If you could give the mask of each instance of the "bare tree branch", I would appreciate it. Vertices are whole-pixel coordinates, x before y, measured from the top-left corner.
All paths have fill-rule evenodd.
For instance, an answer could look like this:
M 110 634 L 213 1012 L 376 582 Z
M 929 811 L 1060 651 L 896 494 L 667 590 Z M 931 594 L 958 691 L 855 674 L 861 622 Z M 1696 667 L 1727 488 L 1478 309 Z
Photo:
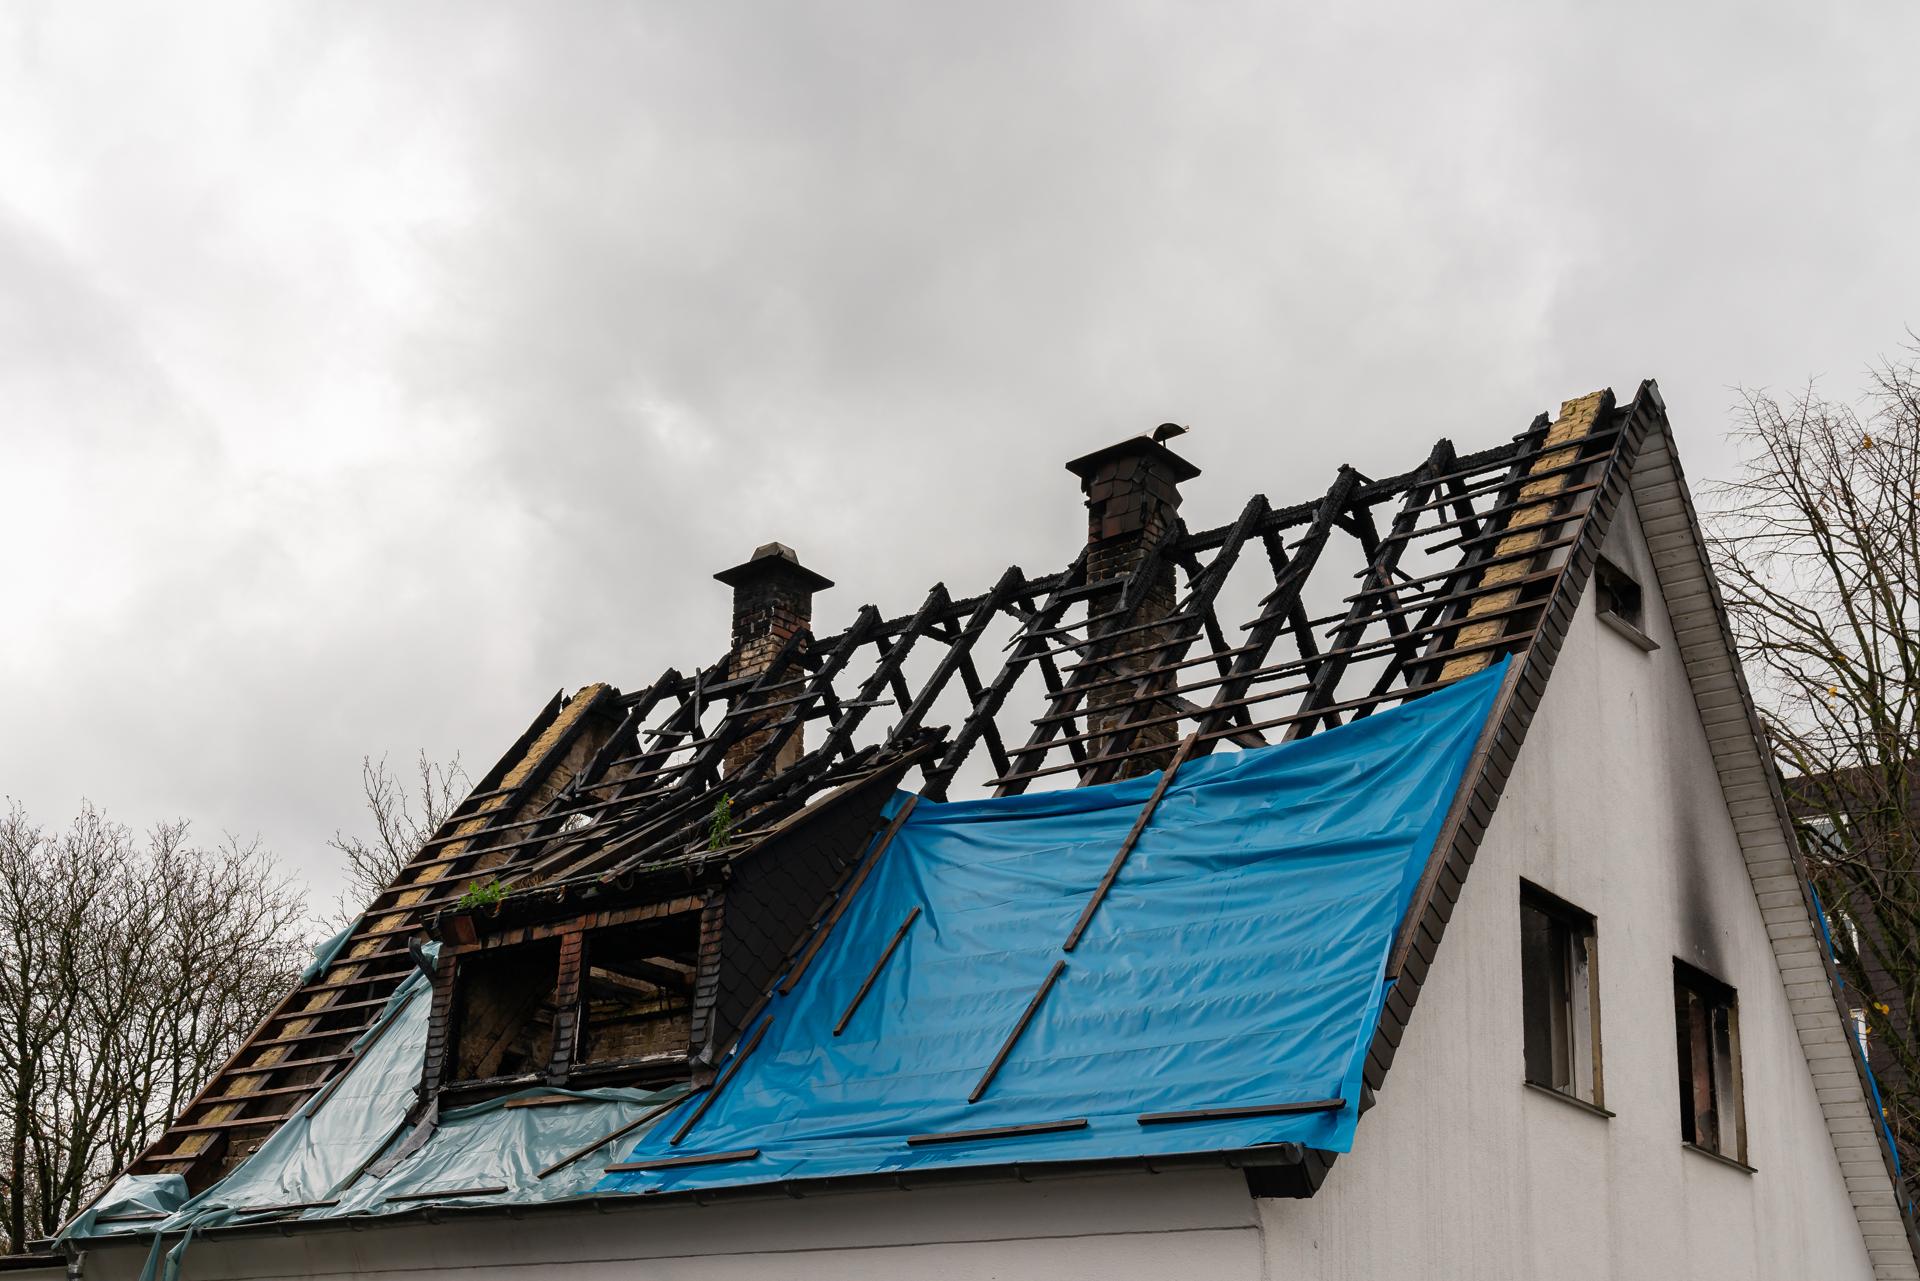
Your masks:
M 1810 387 L 1788 398 L 1747 393 L 1735 436 L 1747 449 L 1746 467 L 1738 480 L 1712 488 L 1711 547 L 1741 652 L 1755 683 L 1777 763 L 1786 779 L 1817 888 L 1829 910 L 1835 949 L 1855 1006 L 1864 1013 L 1890 1122 L 1906 1169 L 1920 1176 L 1920 1042 L 1909 1016 L 1920 996 L 1920 660 L 1920 340 L 1870 371 L 1870 389 L 1859 408 L 1823 399 Z
M 430 760 L 423 748 L 416 758 L 411 787 L 388 768 L 387 758 L 363 757 L 362 782 L 365 805 L 373 826 L 371 837 L 336 832 L 328 844 L 345 856 L 349 883 L 337 906 L 336 919 L 343 924 L 357 916 L 374 897 L 394 883 L 399 873 L 418 853 L 470 790 L 471 783 L 457 755 L 444 765 Z
M 143 840 L 86 805 L 65 832 L 49 833 L 14 805 L 0 819 L 0 1140 L 0 1253 L 51 1233 L 143 1148 L 297 976 L 311 933 L 302 896 L 283 880 L 258 846 L 230 840 L 211 849 L 191 843 L 185 822 L 159 825 Z

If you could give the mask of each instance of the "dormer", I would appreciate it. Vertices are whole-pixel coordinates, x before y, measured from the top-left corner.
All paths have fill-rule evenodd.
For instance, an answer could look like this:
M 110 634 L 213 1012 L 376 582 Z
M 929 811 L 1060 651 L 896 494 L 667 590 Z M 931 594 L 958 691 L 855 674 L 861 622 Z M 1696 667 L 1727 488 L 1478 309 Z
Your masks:
M 734 589 L 731 648 L 715 679 L 696 678 L 681 730 L 625 746 L 623 725 L 582 766 L 569 790 L 523 840 L 552 841 L 539 860 L 506 883 L 483 882 L 433 919 L 439 954 L 422 1094 L 455 1105 L 534 1085 L 573 1089 L 612 1084 L 658 1086 L 698 1078 L 738 1032 L 880 829 L 882 810 L 914 754 L 910 748 L 878 759 L 846 781 L 796 777 L 776 802 L 761 802 L 806 755 L 801 721 L 787 719 L 781 683 L 806 670 L 814 593 L 833 586 L 782 543 L 769 543 L 716 578 Z M 660 806 L 677 790 L 666 819 L 614 843 L 631 844 L 634 857 L 624 862 L 608 856 L 606 830 L 628 804 Z M 619 699 L 641 708 L 645 695 Z M 636 838 L 659 837 L 650 850 Z

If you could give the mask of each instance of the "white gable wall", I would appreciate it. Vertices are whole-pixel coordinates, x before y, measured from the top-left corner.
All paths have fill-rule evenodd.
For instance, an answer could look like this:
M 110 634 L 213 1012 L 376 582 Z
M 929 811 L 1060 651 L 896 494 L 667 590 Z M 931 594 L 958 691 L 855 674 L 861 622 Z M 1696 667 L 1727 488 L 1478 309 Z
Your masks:
M 1355 1151 L 1338 1162 L 1314 1200 L 1261 1203 L 1272 1277 L 1314 1281 L 1577 1278 L 1867 1278 L 1873 1274 L 1793 1022 L 1792 1014 L 1630 499 L 1621 502 L 1606 553 L 1638 576 L 1646 592 L 1647 631 L 1662 647 L 1648 654 L 1597 620 L 1590 591 L 1578 611 L 1378 1102 L 1359 1127 Z M 1523 876 L 1596 916 L 1607 1119 L 1523 1085 L 1518 892 Z M 1738 989 L 1751 1175 L 1681 1147 L 1671 969 L 1679 956 Z

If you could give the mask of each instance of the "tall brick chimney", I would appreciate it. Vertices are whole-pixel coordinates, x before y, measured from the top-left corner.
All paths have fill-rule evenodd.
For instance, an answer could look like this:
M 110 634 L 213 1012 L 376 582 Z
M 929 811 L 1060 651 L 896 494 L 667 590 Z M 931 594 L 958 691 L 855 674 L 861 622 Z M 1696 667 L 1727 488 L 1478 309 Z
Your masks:
M 759 676 L 767 671 L 792 636 L 811 629 L 813 593 L 831 588 L 834 582 L 802 566 L 794 549 L 772 541 L 757 548 L 748 560 L 713 576 L 733 588 L 731 678 Z M 756 757 L 770 735 L 770 729 L 747 734 L 727 750 L 723 770 L 728 777 Z M 802 734 L 797 728 L 780 750 L 774 768 L 781 771 L 796 762 L 803 752 Z M 781 712 L 769 712 L 767 720 L 778 722 Z
M 1089 612 L 1095 616 L 1119 608 L 1127 582 L 1158 541 L 1176 524 L 1180 484 L 1200 474 L 1201 470 L 1159 442 L 1181 433 L 1181 429 L 1166 423 L 1151 438 L 1142 434 L 1069 462 L 1066 468 L 1080 479 L 1088 511 L 1088 582 L 1119 578 L 1121 584 L 1090 597 Z M 1124 720 L 1151 720 L 1173 715 L 1173 705 L 1158 702 L 1131 709 L 1118 706 L 1134 695 L 1135 680 L 1113 680 L 1153 666 L 1152 652 L 1114 659 L 1094 677 L 1107 682 L 1087 695 L 1089 732 L 1102 733 Z M 1164 559 L 1153 571 L 1131 619 L 1117 619 L 1095 626 L 1093 634 L 1168 618 L 1175 606 L 1174 564 Z M 1164 768 L 1179 737 L 1177 724 L 1170 721 L 1137 729 L 1127 747 L 1165 747 L 1167 751 L 1143 753 L 1120 762 L 1117 777 L 1129 777 Z M 1133 629 L 1094 644 L 1095 656 L 1153 649 L 1171 637 L 1172 626 Z M 1110 745 L 1096 738 L 1088 746 L 1103 751 Z

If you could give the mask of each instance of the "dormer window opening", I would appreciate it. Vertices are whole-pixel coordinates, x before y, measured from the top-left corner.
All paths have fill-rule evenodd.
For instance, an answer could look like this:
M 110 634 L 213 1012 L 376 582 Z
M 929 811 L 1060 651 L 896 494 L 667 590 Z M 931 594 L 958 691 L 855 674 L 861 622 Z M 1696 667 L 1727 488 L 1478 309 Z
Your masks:
M 696 973 L 700 963 L 701 905 L 691 897 L 667 903 L 603 910 L 568 919 L 505 927 L 494 937 L 454 945 L 439 971 L 437 1008 L 444 1011 L 444 1031 L 430 1036 L 425 1070 L 428 1089 L 451 1089 L 467 1097 L 480 1097 L 540 1081 L 550 1087 L 655 1081 L 683 1076 L 694 1049 Z
M 461 955 L 456 968 L 449 1080 L 462 1083 L 521 1077 L 545 1072 L 552 1050 L 560 956 L 558 940 L 544 940 Z
M 581 981 L 581 1009 L 575 1063 L 580 1068 L 600 1068 L 682 1058 L 690 1052 L 691 1020 L 697 946 L 697 917 L 689 915 L 599 930 L 586 937 Z

